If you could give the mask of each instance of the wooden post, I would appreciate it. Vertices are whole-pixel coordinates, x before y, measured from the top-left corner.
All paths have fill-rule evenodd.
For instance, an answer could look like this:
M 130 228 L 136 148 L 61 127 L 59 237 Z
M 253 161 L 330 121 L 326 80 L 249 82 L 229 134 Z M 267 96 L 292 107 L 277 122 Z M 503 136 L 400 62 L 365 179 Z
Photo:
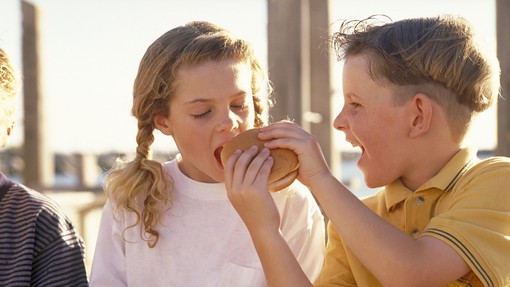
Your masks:
M 501 69 L 501 87 L 502 99 L 499 100 L 497 110 L 498 125 L 497 132 L 498 136 L 496 153 L 497 155 L 510 156 L 510 75 L 510 57 L 508 53 L 510 50 L 510 33 L 507 31 L 510 26 L 510 0 L 496 0 L 496 9 L 497 41 L 497 51 Z
M 309 110 L 305 111 L 306 119 L 309 123 L 311 133 L 317 137 L 321 145 L 325 157 L 329 165 L 335 173 L 339 175 L 340 171 L 340 152 L 334 148 L 332 139 L 333 131 L 331 115 L 332 110 L 331 107 L 333 92 L 331 81 L 331 50 L 329 44 L 330 31 L 329 0 L 309 0 L 310 30 L 309 28 L 310 38 L 310 103 Z
M 23 152 L 25 164 L 23 177 L 26 185 L 33 188 L 41 189 L 53 185 L 54 165 L 53 158 L 47 147 L 47 140 L 45 131 L 44 100 L 41 91 L 40 57 L 39 56 L 38 11 L 34 5 L 25 1 L 21 1 L 21 6 L 23 18 L 22 23 L 23 30 L 22 35 L 23 88 L 24 100 L 23 99 L 24 113 L 24 145 Z
M 89 153 L 86 154 L 82 153 L 75 153 L 74 156 L 77 162 L 78 188 L 83 189 L 91 189 L 99 187 L 98 181 L 100 173 L 100 169 L 97 163 L 97 159 L 96 155 Z
M 302 23 L 302 17 L 301 0 L 268 0 L 268 67 L 270 79 L 274 86 L 274 94 L 275 104 L 274 108 L 270 111 L 271 121 L 277 121 L 288 118 L 301 125 L 302 121 L 302 90 L 301 86 L 302 78 L 302 35 L 301 31 Z
M 329 12 L 329 0 L 268 0 L 268 56 L 270 77 L 275 89 L 275 106 L 270 112 L 273 121 L 284 119 L 291 119 L 316 136 L 320 143 L 325 157 L 330 165 L 340 160 L 338 153 L 332 152 L 332 143 L 331 134 L 332 128 L 330 103 L 332 94 L 330 79 L 330 62 L 328 42 Z

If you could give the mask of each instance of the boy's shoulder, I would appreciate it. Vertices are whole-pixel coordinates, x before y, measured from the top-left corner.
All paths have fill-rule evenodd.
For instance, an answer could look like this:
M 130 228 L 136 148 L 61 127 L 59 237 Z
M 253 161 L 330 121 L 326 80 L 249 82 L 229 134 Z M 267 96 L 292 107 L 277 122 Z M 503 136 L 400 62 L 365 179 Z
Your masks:
M 468 172 L 471 176 L 490 172 L 494 172 L 506 174 L 510 174 L 510 157 L 502 156 L 493 156 L 480 160 L 470 168 Z
M 510 186 L 510 157 L 497 156 L 484 159 L 478 161 L 469 167 L 464 174 L 463 173 L 451 189 L 450 193 L 454 196 L 462 194 L 471 198 L 499 198 L 507 202 L 504 198 L 510 199 L 510 193 L 506 192 L 507 187 Z
M 70 219 L 58 203 L 46 195 L 36 190 L 30 188 L 22 184 L 13 181 L 9 181 L 7 187 L 8 189 L 1 201 L 1 206 L 5 211 L 2 215 L 2 220 L 9 217 L 9 215 L 21 218 L 21 217 L 35 221 L 41 220 L 51 222 L 58 223 L 58 225 L 67 226 L 66 228 L 73 228 Z
M 504 156 L 492 156 L 481 160 L 480 163 L 484 163 L 485 165 L 490 164 L 488 165 L 495 163 L 509 164 L 510 162 L 510 157 Z
M 510 183 L 510 158 L 503 156 L 487 156 L 480 158 L 480 154 L 475 149 L 465 148 L 458 152 L 440 172 L 435 178 L 443 178 L 442 190 L 446 191 L 450 191 L 454 189 L 464 189 L 468 184 L 470 190 L 475 186 L 481 187 L 488 185 L 492 185 L 507 181 Z

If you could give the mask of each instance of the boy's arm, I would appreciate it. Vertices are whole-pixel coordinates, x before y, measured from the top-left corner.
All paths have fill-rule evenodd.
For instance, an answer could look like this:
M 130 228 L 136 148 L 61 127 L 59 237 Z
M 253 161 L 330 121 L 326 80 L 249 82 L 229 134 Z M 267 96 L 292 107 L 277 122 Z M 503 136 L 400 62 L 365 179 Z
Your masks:
M 385 286 L 442 286 L 461 277 L 470 270 L 467 264 L 455 250 L 440 240 L 430 237 L 424 236 L 416 240 L 381 218 L 371 210 L 355 196 L 339 181 L 331 173 L 325 161 L 316 138 L 291 122 L 280 122 L 263 128 L 259 138 L 269 141 L 265 146 L 269 148 L 289 148 L 297 154 L 301 165 L 299 169 L 299 180 L 308 186 L 341 236 L 344 243 L 352 252 L 374 275 Z
M 425 236 L 416 240 L 381 218 L 367 207 L 335 178 L 330 174 L 326 173 L 311 181 L 310 189 L 314 194 L 345 243 L 357 257 L 374 275 L 384 286 L 442 286 L 461 277 L 470 270 L 467 264 L 453 248 L 440 240 Z

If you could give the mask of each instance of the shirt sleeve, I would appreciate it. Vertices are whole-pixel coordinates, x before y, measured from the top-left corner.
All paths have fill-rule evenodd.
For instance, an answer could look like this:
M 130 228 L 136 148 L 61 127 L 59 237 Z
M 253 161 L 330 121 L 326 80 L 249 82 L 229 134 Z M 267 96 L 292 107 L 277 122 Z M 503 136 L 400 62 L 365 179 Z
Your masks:
M 510 249 L 510 194 L 507 190 L 510 186 L 510 163 L 496 162 L 483 162 L 474 168 L 460 180 L 444 199 L 441 205 L 441 209 L 437 210 L 438 215 L 433 218 L 421 236 L 429 236 L 437 238 L 447 243 L 458 252 L 485 286 L 507 286 L 510 282 L 510 257 L 507 253 Z
M 330 221 L 328 224 L 328 239 L 324 264 L 319 276 L 314 285 L 316 287 L 345 286 L 357 286 L 355 279 L 351 270 L 342 240 Z
M 43 208 L 37 218 L 35 231 L 37 235 L 34 244 L 34 255 L 31 285 L 36 286 L 88 286 L 87 276 L 84 261 L 84 245 L 74 226 L 67 216 L 54 206 L 50 208 Z
M 113 213 L 112 206 L 108 199 L 102 211 L 101 219 L 90 276 L 90 287 L 98 286 L 127 286 L 126 270 L 125 265 L 125 255 L 124 240 L 122 234 L 123 227 L 119 218 L 115 218 Z

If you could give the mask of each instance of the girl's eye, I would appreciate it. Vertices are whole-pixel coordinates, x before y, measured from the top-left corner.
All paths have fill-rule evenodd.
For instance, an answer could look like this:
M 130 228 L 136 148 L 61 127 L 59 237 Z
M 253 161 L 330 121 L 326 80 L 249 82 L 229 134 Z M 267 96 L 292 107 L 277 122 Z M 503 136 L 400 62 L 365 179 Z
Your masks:
M 209 116 L 212 111 L 210 109 L 205 112 L 200 114 L 192 114 L 191 116 L 195 119 L 201 119 L 206 117 Z M 231 108 L 235 110 L 243 111 L 247 109 L 248 109 L 248 105 L 242 104 L 238 105 L 231 105 Z
M 243 110 L 248 108 L 248 106 L 243 104 L 244 105 L 232 105 L 232 106 L 234 109 Z
M 204 118 L 212 111 L 210 110 L 209 110 L 204 113 L 196 115 L 191 115 L 194 117 L 192 118 L 199 119 Z

